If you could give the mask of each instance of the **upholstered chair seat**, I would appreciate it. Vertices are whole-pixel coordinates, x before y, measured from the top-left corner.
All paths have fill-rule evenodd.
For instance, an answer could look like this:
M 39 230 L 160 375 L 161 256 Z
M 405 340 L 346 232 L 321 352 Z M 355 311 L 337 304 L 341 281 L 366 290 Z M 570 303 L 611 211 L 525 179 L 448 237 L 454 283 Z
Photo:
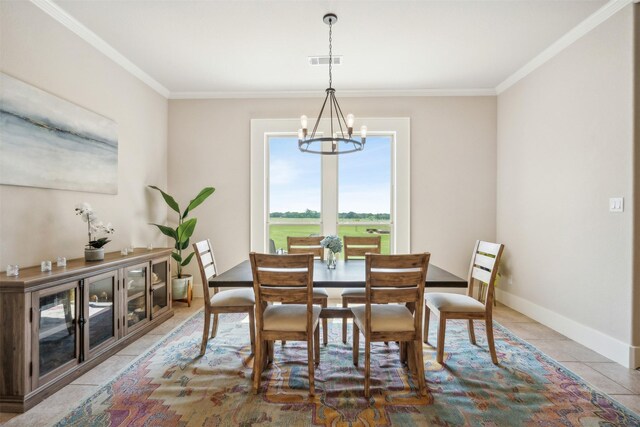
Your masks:
M 391 332 L 396 332 L 413 331 L 415 327 L 414 324 L 414 316 L 405 305 L 389 304 L 371 304 L 371 332 L 380 332 L 384 331 Z M 357 318 L 360 324 L 365 324 L 366 306 L 356 306 L 351 308 L 355 318 Z
M 306 331 L 307 311 L 307 306 L 303 304 L 288 304 L 284 305 L 271 305 L 267 307 L 263 313 L 263 328 L 267 331 L 289 331 L 302 332 Z M 314 329 L 318 322 L 321 310 L 321 307 L 314 305 L 312 309 L 312 324 Z
M 229 306 L 253 306 L 255 303 L 255 297 L 253 289 L 234 289 L 232 290 L 222 291 L 213 295 L 210 300 L 210 306 L 214 307 Z

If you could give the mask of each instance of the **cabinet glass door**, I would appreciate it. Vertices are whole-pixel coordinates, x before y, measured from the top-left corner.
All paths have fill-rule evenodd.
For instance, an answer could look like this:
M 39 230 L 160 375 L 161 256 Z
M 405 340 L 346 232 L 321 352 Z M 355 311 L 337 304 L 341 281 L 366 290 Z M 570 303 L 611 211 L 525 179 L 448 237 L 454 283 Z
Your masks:
M 168 310 L 169 306 L 168 277 L 169 279 L 169 259 L 166 258 L 159 261 L 153 261 L 152 264 L 151 283 L 152 295 L 152 318 L 156 317 L 163 312 Z
M 126 311 L 124 315 L 128 332 L 136 328 L 146 322 L 149 318 L 148 297 L 149 282 L 148 277 L 149 264 L 146 263 L 135 266 L 126 268 L 125 271 L 124 283 L 127 296 L 125 306 Z
M 33 297 L 34 310 L 36 315 L 34 337 L 34 354 L 33 359 L 35 374 L 38 384 L 42 384 L 77 364 L 79 355 L 78 322 L 78 281 L 35 293 Z
M 84 287 L 85 291 L 84 299 L 85 303 L 84 317 L 87 323 L 84 325 L 85 333 L 85 357 L 89 357 L 101 347 L 116 340 L 118 335 L 116 319 L 117 319 L 117 305 L 115 304 L 117 292 L 117 272 L 113 271 L 102 275 L 96 276 L 86 279 Z

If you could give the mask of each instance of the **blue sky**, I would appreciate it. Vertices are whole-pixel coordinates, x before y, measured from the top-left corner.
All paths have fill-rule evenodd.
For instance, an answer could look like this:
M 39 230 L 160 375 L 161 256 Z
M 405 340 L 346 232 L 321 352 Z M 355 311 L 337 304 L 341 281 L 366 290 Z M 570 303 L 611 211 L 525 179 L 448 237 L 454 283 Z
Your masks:
M 379 136 L 369 136 L 363 151 L 338 156 L 339 172 L 339 212 L 353 211 L 360 213 L 390 213 L 390 175 L 391 171 L 390 146 L 391 137 Z M 300 152 L 297 146 L 297 137 L 275 137 L 270 139 L 270 212 L 301 211 L 308 209 L 320 211 L 321 195 L 321 155 Z

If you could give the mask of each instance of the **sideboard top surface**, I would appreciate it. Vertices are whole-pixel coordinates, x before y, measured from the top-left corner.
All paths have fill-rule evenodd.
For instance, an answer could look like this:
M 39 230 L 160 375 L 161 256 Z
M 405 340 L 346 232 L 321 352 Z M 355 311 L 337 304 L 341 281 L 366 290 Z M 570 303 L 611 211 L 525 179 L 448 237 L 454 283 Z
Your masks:
M 0 292 L 26 292 L 31 291 L 40 285 L 53 282 L 58 282 L 65 279 L 89 275 L 95 272 L 99 272 L 124 266 L 146 261 L 155 258 L 164 256 L 168 256 L 172 253 L 172 248 L 156 248 L 150 250 L 146 248 L 135 248 L 134 252 L 127 255 L 121 255 L 120 251 L 105 253 L 104 261 L 88 262 L 81 258 L 67 260 L 67 267 L 57 267 L 54 262 L 52 266 L 52 270 L 48 272 L 41 272 L 39 266 L 20 268 L 18 277 L 7 277 L 6 272 L 2 272 L 0 278 Z

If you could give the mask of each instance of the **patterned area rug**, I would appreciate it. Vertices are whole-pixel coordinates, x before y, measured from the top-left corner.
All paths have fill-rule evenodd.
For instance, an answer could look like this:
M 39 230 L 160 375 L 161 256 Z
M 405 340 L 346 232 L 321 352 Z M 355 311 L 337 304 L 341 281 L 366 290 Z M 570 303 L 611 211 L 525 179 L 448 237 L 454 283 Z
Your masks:
M 175 330 L 94 395 L 61 420 L 57 425 L 125 426 L 231 426 L 280 425 L 371 426 L 478 425 L 509 426 L 528 425 L 557 426 L 640 426 L 640 417 L 591 387 L 578 377 L 527 343 L 519 339 L 495 323 L 496 343 L 500 365 L 492 365 L 484 339 L 484 331 L 477 325 L 478 347 L 469 344 L 465 322 L 450 321 L 446 341 L 446 367 L 436 363 L 434 347 L 424 345 L 428 397 L 418 396 L 413 379 L 399 362 L 398 346 L 374 343 L 372 350 L 372 399 L 363 398 L 363 370 L 351 364 L 351 345 L 342 345 L 340 323 L 330 323 L 330 344 L 321 349 L 321 365 L 316 371 L 316 397 L 308 398 L 307 391 L 306 347 L 304 343 L 289 342 L 283 347 L 277 342 L 274 362 L 263 375 L 262 390 L 259 395 L 252 394 L 250 378 L 253 359 L 249 355 L 248 325 L 242 315 L 222 315 L 218 336 L 210 341 L 206 355 L 198 358 L 203 320 L 203 313 L 198 313 Z M 430 342 L 436 342 L 433 327 Z

